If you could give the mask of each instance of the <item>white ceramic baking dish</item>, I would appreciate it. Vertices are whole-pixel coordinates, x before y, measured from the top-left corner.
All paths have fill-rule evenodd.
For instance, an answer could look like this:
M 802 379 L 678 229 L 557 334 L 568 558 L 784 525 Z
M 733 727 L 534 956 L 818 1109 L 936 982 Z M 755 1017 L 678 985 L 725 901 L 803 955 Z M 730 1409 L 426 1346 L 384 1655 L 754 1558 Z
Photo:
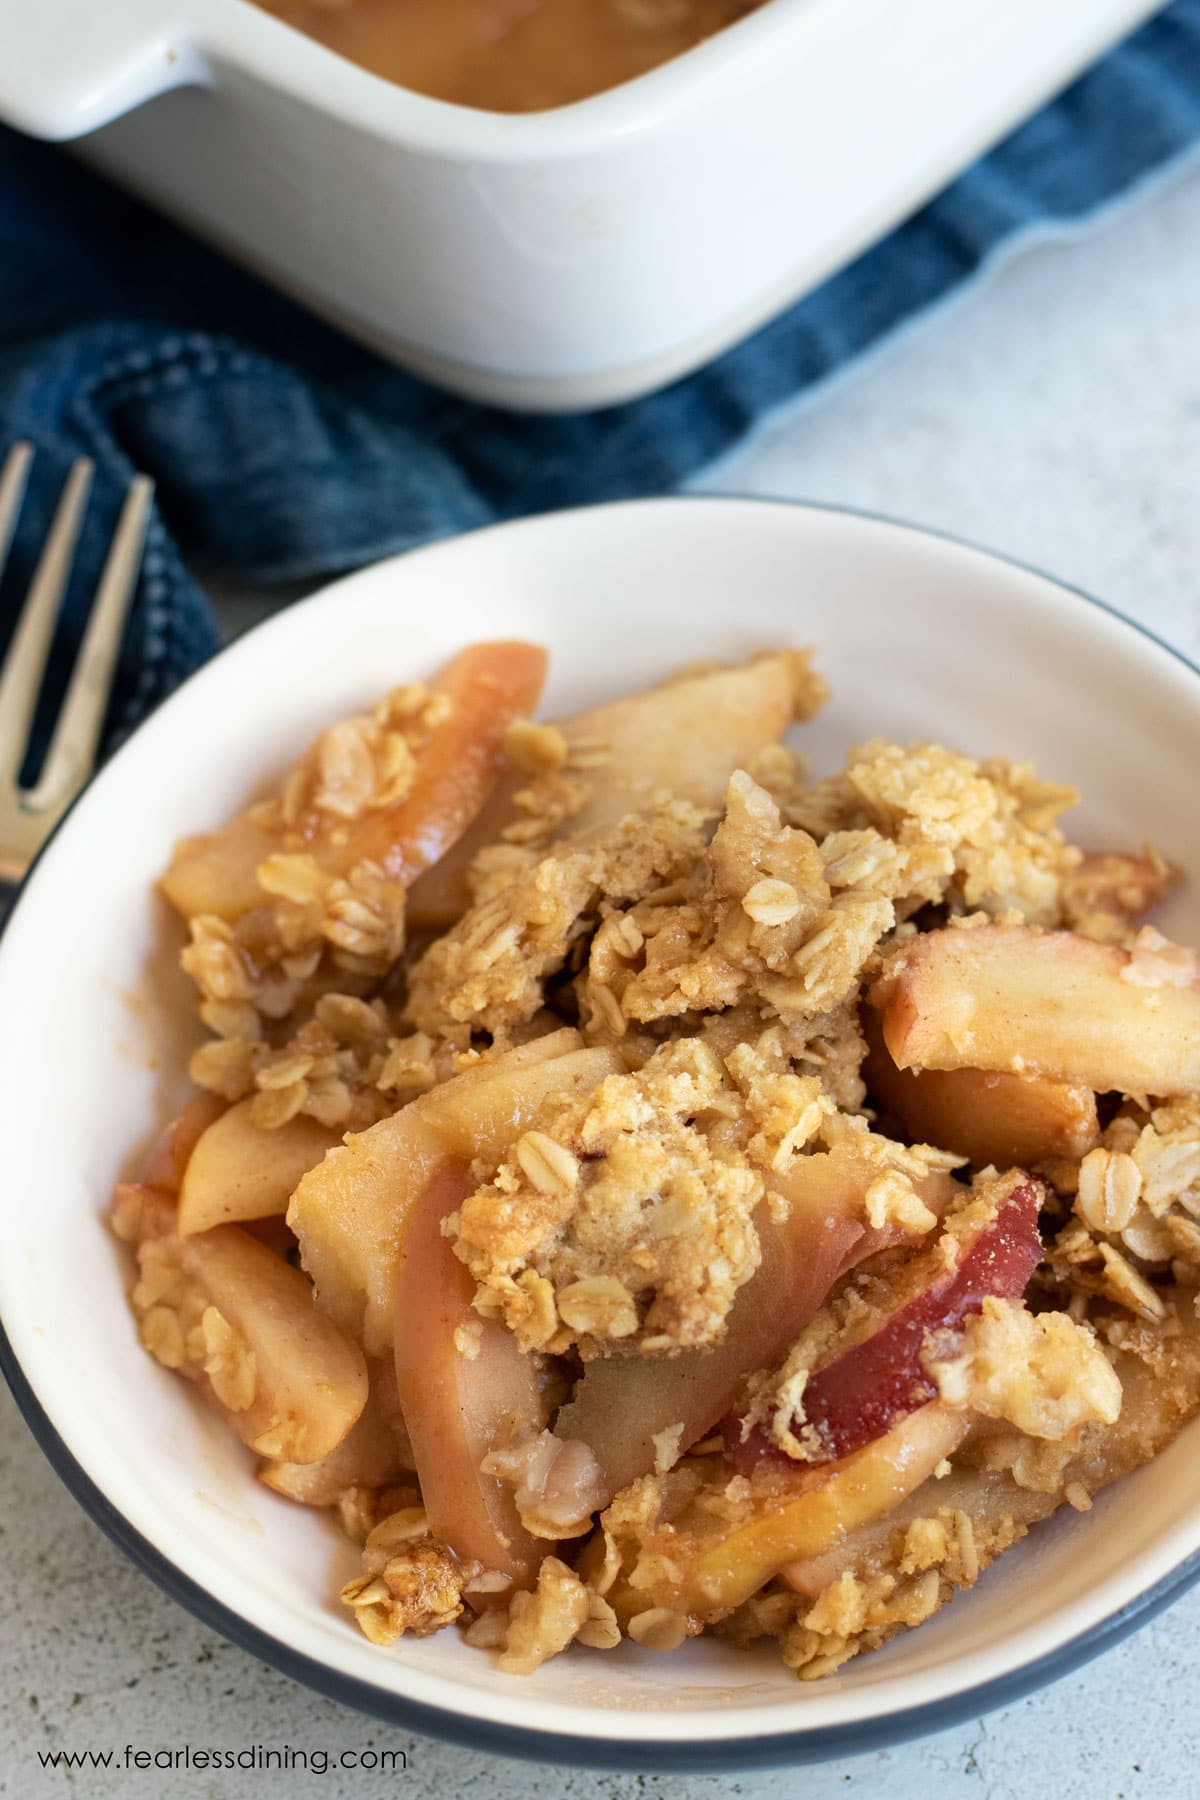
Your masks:
M 536 409 L 565 409 L 629 399 L 696 367 L 784 307 L 896 222 L 1122 34 L 1157 9 L 1152 0 L 776 0 L 690 53 L 619 89 L 553 112 L 516 117 L 479 113 L 416 95 L 373 77 L 240 0 L 0 0 L 0 118 L 39 137 L 77 140 L 90 160 L 362 340 L 404 365 L 473 397 Z

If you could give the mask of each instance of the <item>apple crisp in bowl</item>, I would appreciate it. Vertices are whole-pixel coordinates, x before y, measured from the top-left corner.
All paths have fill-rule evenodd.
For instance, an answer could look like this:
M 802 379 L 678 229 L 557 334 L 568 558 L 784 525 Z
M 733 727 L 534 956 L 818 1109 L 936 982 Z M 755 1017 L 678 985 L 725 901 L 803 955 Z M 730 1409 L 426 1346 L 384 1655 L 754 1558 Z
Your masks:
M 190 1059 L 196 1095 L 113 1199 L 112 1226 L 137 1257 L 132 1303 L 144 1349 L 195 1386 L 277 1496 L 333 1512 L 362 1555 L 340 1599 L 375 1646 L 456 1628 L 505 1674 L 529 1674 L 563 1651 L 672 1650 L 705 1633 L 740 1647 L 764 1638 L 806 1682 L 926 1621 L 1060 1507 L 1086 1513 L 1098 1492 L 1159 1454 L 1200 1407 L 1200 967 L 1149 921 L 1176 874 L 1152 845 L 1083 852 L 1059 824 L 1077 794 L 1000 755 L 980 761 L 934 742 L 866 738 L 830 774 L 784 740 L 827 699 L 812 653 L 787 646 L 739 662 L 691 665 L 664 683 L 546 723 L 535 719 L 546 654 L 516 640 L 465 647 L 436 674 L 326 727 L 266 796 L 216 831 L 179 843 L 160 885 L 189 932 L 182 960 L 206 1036 Z

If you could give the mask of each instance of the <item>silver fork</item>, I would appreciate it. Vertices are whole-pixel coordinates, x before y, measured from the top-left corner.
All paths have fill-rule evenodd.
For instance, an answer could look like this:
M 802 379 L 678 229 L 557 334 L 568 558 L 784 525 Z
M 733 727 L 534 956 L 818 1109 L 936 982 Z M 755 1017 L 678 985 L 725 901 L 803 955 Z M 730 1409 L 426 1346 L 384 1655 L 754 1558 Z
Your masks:
M 130 486 L 92 604 L 84 636 L 41 772 L 32 788 L 20 786 L 20 771 L 95 467 L 87 458 L 76 461 L 69 474 L 0 673 L 0 883 L 17 882 L 93 770 L 101 728 L 115 673 L 116 658 L 128 608 L 136 586 L 153 492 L 151 478 L 138 475 Z M 0 471 L 0 573 L 10 548 L 34 452 L 31 444 L 20 442 L 11 448 Z

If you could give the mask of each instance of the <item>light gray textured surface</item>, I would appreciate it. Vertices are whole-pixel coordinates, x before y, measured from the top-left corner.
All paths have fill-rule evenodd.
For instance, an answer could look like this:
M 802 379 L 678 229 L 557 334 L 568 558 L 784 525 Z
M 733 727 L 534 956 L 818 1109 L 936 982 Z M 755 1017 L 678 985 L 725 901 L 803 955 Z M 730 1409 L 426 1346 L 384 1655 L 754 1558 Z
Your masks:
M 263 1793 L 368 1800 L 387 1794 L 597 1799 L 659 1793 L 681 1800 L 728 1796 L 888 1795 L 893 1800 L 939 1800 L 952 1794 L 1070 1800 L 1144 1800 L 1200 1793 L 1200 1591 L 1099 1662 L 1016 1706 L 915 1745 L 809 1770 L 724 1778 L 613 1776 L 531 1768 L 392 1732 L 312 1696 L 197 1625 L 126 1564 L 58 1484 L 5 1395 L 0 1419 L 0 1792 L 33 1799 L 73 1791 L 101 1800 L 137 1794 L 181 1800 Z M 765 430 L 702 485 L 713 489 L 821 499 L 871 508 L 959 533 L 1033 562 L 1108 599 L 1196 656 L 1200 644 L 1200 175 L 1161 191 L 1087 240 L 1030 253 Z M 145 1749 L 270 1746 L 311 1752 L 403 1748 L 409 1760 L 404 1776 L 351 1773 L 45 1772 L 37 1752 L 114 1750 L 119 1760 L 127 1743 Z

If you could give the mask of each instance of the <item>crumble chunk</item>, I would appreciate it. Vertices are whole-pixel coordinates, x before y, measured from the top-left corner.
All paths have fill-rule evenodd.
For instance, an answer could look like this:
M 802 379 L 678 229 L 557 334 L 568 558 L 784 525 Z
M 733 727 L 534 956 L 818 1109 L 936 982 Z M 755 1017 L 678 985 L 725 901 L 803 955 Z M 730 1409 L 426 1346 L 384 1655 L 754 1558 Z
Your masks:
M 432 694 L 419 682 L 395 689 L 370 710 L 324 730 L 274 794 L 250 809 L 246 819 L 279 846 L 264 857 L 256 872 L 263 901 L 231 924 L 210 913 L 190 918 L 191 941 L 181 962 L 200 990 L 202 1018 L 209 1022 L 230 1006 L 250 1007 L 268 1019 L 283 1019 L 328 987 L 364 993 L 380 981 L 403 951 L 405 938 L 405 890 L 379 864 L 366 857 L 338 876 L 322 868 L 312 848 L 317 841 L 345 842 L 348 826 L 372 812 L 398 806 L 412 790 L 420 756 L 453 704 L 446 694 Z
M 877 739 L 850 755 L 847 778 L 873 822 L 902 844 L 941 845 L 953 858 L 955 882 L 949 897 L 957 910 L 998 917 L 1017 909 L 1027 923 L 1053 925 L 1062 922 L 1062 882 L 1081 862 L 1081 852 L 1067 843 L 1053 821 L 1077 802 L 1076 789 L 1039 781 L 1031 765 L 996 757 L 980 763 L 936 745 L 897 746 Z
M 775 798 L 743 771 L 731 777 L 723 814 L 703 864 L 695 867 L 677 895 L 633 908 L 632 918 L 644 947 L 623 966 L 589 969 L 589 985 L 600 982 L 613 994 L 625 1019 L 648 1024 L 682 1016 L 753 1005 L 765 1022 L 778 1019 L 790 1031 L 795 1049 L 806 1035 L 816 1037 L 854 1001 L 864 971 L 881 943 L 911 909 L 940 897 L 953 872 L 953 857 L 938 844 L 896 844 L 874 829 L 832 832 L 819 842 L 806 831 L 785 823 Z
M 446 1224 L 457 1254 L 481 1285 L 477 1305 L 501 1313 L 523 1349 L 561 1352 L 575 1344 L 587 1356 L 622 1348 L 670 1348 L 712 1342 L 719 1336 L 734 1295 L 758 1267 L 760 1249 L 751 1214 L 764 1193 L 763 1177 L 745 1159 L 724 1149 L 710 1129 L 740 1103 L 714 1054 L 695 1038 L 665 1044 L 640 1070 L 607 1078 L 592 1096 L 548 1110 L 537 1131 L 525 1132 L 499 1167 Z
M 1085 1306 L 1092 1296 L 1101 1296 L 1148 1320 L 1163 1320 L 1166 1311 L 1153 1279 L 1167 1275 L 1187 1287 L 1200 1284 L 1200 1101 L 1190 1095 L 1151 1105 L 1136 1098 L 1127 1099 L 1104 1131 L 1102 1143 L 1077 1164 L 1067 1191 L 1073 1194 L 1073 1213 L 1049 1249 L 1044 1270 L 1050 1280 L 1071 1293 L 1074 1303 Z
M 563 1441 L 544 1429 L 537 1437 L 520 1444 L 491 1451 L 480 1464 L 483 1471 L 511 1483 L 522 1524 L 532 1535 L 553 1541 L 581 1536 L 589 1531 L 603 1494 L 599 1467 L 588 1446 L 579 1440 Z
M 797 1075 L 778 1027 L 759 1034 L 755 1040 L 738 1043 L 725 1059 L 726 1068 L 736 1084 L 754 1130 L 746 1145 L 747 1155 L 762 1168 L 777 1174 L 785 1173 L 793 1158 L 812 1143 L 823 1124 L 836 1110 L 817 1075 Z
M 430 946 L 411 971 L 407 1013 L 414 1027 L 435 1036 L 468 1022 L 501 1038 L 534 1016 L 544 1003 L 543 983 L 564 967 L 573 946 L 587 939 L 602 900 L 632 902 L 684 875 L 704 850 L 705 816 L 687 803 L 674 801 L 623 821 L 588 845 L 560 844 L 482 901 L 476 902 L 458 923 Z
M 392 1113 L 408 1099 L 457 1073 L 459 1052 L 451 1038 L 436 1041 L 423 1031 L 397 1035 L 394 1017 L 382 996 L 371 999 L 332 991 L 317 997 L 311 1014 L 283 1044 L 273 1043 L 257 1013 L 237 1025 L 206 1016 L 206 1022 L 221 1035 L 200 1046 L 192 1055 L 188 1070 L 196 1085 L 231 1102 L 251 1097 L 253 1122 L 263 1130 L 276 1129 L 302 1113 L 331 1128 L 359 1132 Z
M 922 1360 L 944 1404 L 1012 1423 L 1028 1437 L 1057 1440 L 1074 1435 L 1085 1422 L 1115 1423 L 1121 1408 L 1121 1385 L 1093 1330 L 1062 1313 L 1031 1314 L 1022 1302 L 986 1297 L 980 1313 L 968 1319 L 961 1333 L 934 1334 Z
M 1075 869 L 1068 871 L 1063 880 L 1061 897 L 1064 923 L 1077 932 L 1101 941 L 1129 944 L 1137 921 L 1160 902 L 1169 887 L 1179 879 L 1179 873 L 1150 843 L 1145 845 L 1140 856 L 1111 852 L 1085 854 Z
M 369 1533 L 362 1551 L 362 1574 L 341 1589 L 342 1602 L 353 1609 L 359 1628 L 374 1643 L 387 1647 L 410 1630 L 417 1637 L 428 1636 L 454 1622 L 463 1612 L 463 1586 L 473 1572 L 430 1536 L 424 1508 L 410 1505 L 390 1514 Z
M 546 1557 L 539 1568 L 537 1586 L 533 1593 L 522 1592 L 513 1596 L 499 1667 L 506 1673 L 529 1675 L 579 1636 L 592 1615 L 588 1592 L 577 1574 L 554 1555 Z
M 784 1662 L 804 1680 L 812 1680 L 834 1671 L 861 1651 L 879 1646 L 898 1630 L 914 1628 L 932 1615 L 940 1603 L 940 1579 L 932 1568 L 905 1581 L 887 1573 L 861 1580 L 847 1571 L 823 1593 L 807 1613 L 782 1635 L 780 1647 Z
M 201 1286 L 190 1277 L 184 1265 L 184 1247 L 174 1235 L 150 1238 L 138 1248 L 139 1278 L 130 1295 L 142 1344 L 157 1361 L 196 1382 L 206 1378 L 218 1403 L 233 1413 L 246 1412 L 254 1402 L 257 1384 L 256 1356 L 244 1338 L 208 1298 Z

